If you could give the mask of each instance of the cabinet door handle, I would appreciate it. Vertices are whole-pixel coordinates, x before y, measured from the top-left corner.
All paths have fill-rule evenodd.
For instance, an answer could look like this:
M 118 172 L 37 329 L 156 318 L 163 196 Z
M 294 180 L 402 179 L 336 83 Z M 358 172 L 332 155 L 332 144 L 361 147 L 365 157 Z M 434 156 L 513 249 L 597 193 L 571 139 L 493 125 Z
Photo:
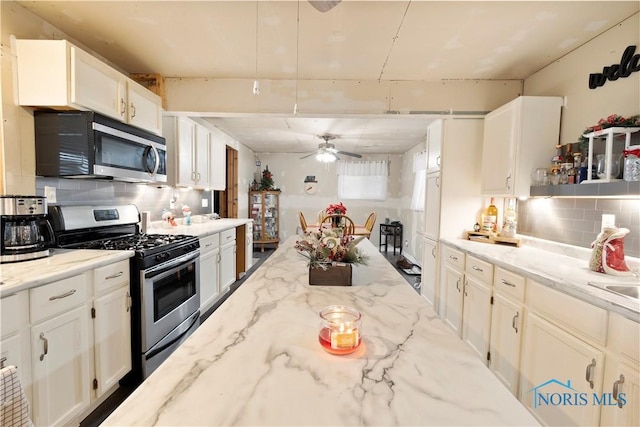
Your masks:
M 440 177 L 438 177 L 440 176 L 436 177 L 435 183 L 436 187 L 438 187 L 439 189 L 440 185 Z
M 129 312 L 132 306 L 132 299 L 129 292 L 127 292 L 126 295 L 126 312 Z
M 460 278 L 459 277 L 456 283 L 456 287 L 459 292 L 461 291 L 459 286 L 460 282 Z
M 476 271 L 483 272 L 483 269 L 479 267 L 475 266 L 472 266 L 472 269 Z
M 436 259 L 435 249 L 437 248 L 433 247 L 431 252 L 434 259 L 435 257 Z
M 136 115 L 136 109 L 134 104 L 132 102 L 131 105 L 131 112 L 132 110 L 131 118 L 133 119 Z
M 436 165 L 439 166 L 441 165 L 441 156 L 437 156 L 436 161 Z
M 594 388 L 593 375 L 594 368 L 596 367 L 596 360 L 594 359 L 593 358 L 591 363 L 587 365 L 586 370 L 585 378 L 586 380 L 589 384 L 591 389 L 593 389 Z
M 121 271 L 117 273 L 109 276 L 105 277 L 105 281 L 106 280 L 112 279 L 120 277 L 124 274 L 123 271 Z
M 504 279 L 501 279 L 501 283 L 508 286 L 512 287 L 516 287 L 516 285 L 509 282 Z
M 70 296 L 76 293 L 76 291 L 77 290 L 73 289 L 61 295 L 56 295 L 49 298 L 50 301 L 53 301 L 57 299 L 62 299 Z
M 40 361 L 43 361 L 46 354 L 47 356 L 48 352 L 48 341 L 43 332 L 41 332 L 39 338 L 44 342 L 43 347 L 43 352 L 40 356 Z
M 511 174 L 510 174 L 506 177 L 505 182 L 505 187 L 509 190 L 511 190 L 510 182 L 511 178 Z
M 125 114 L 126 108 L 126 104 L 124 98 L 121 98 L 120 101 L 120 114 L 123 115 Z
M 620 409 L 621 408 L 623 407 L 623 403 L 619 400 L 618 401 L 619 391 L 619 386 L 624 383 L 625 380 L 624 375 L 620 374 L 619 379 L 620 380 L 616 380 L 613 384 L 613 399 L 617 401 L 617 405 Z
M 515 331 L 516 335 L 518 332 L 518 327 L 517 323 L 519 318 L 519 311 L 518 313 L 517 311 L 512 320 L 512 327 Z
M 466 279 L 463 284 L 463 292 L 465 297 L 469 296 L 468 295 L 467 290 L 468 281 Z

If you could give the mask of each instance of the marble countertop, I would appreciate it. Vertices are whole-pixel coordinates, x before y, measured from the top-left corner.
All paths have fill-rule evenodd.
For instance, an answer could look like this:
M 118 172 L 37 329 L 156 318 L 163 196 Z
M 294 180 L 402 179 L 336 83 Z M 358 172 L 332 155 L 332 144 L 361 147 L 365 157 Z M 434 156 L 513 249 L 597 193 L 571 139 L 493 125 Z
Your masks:
M 132 257 L 134 252 L 130 251 L 85 250 L 76 249 L 50 249 L 51 256 L 35 260 L 0 265 L 0 297 L 13 294 L 22 290 L 40 286 L 70 277 L 92 269 L 117 262 Z
M 194 219 L 191 225 L 182 225 L 182 218 L 177 218 L 178 226 L 170 226 L 166 221 L 155 221 L 151 223 L 151 228 L 146 231 L 150 234 L 152 233 L 163 234 L 177 234 L 194 235 L 199 237 L 203 237 L 243 225 L 251 223 L 253 220 L 249 218 L 226 218 L 214 220 L 199 217 Z
M 316 426 L 365 425 L 537 425 L 536 420 L 442 321 L 427 302 L 416 293 L 367 239 L 359 244 L 371 258 L 368 266 L 354 266 L 352 287 L 332 287 L 309 286 L 306 260 L 293 247 L 296 235 L 284 242 L 179 348 L 104 421 L 103 426 L 189 425 Z M 332 303 L 354 306 L 363 314 L 362 345 L 354 354 L 336 357 L 324 351 L 318 342 L 319 310 Z
M 595 272 L 589 269 L 588 264 L 589 249 L 572 247 L 568 245 L 555 245 L 551 247 L 540 248 L 535 246 L 536 242 L 529 242 L 519 248 L 505 245 L 477 242 L 461 239 L 442 239 L 441 243 L 451 246 L 478 258 L 532 279 L 542 284 L 600 307 L 620 314 L 636 322 L 640 322 L 640 301 L 607 291 L 588 284 L 590 282 L 602 284 L 628 284 L 640 286 L 640 278 L 631 276 L 615 276 Z M 627 263 L 630 269 L 637 268 L 637 260 L 629 257 Z

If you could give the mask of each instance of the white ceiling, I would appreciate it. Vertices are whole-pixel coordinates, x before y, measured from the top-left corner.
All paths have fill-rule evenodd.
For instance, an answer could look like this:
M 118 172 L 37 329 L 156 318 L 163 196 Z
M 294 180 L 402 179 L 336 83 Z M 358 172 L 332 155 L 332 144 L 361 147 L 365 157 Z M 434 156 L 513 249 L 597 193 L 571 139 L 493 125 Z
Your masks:
M 23 6 L 123 69 L 133 73 L 159 73 L 166 77 L 187 77 L 307 80 L 401 80 L 434 81 L 453 79 L 523 79 L 636 13 L 640 8 L 640 1 L 380 1 L 344 0 L 327 12 L 319 12 L 306 1 L 17 1 Z M 425 128 L 429 121 L 423 118 L 407 117 L 364 118 L 360 117 L 311 118 L 262 116 L 214 118 L 207 119 L 256 152 L 307 152 L 323 142 L 314 135 L 329 133 L 341 136 L 335 142 L 338 149 L 363 153 L 402 152 L 418 143 L 426 134 Z

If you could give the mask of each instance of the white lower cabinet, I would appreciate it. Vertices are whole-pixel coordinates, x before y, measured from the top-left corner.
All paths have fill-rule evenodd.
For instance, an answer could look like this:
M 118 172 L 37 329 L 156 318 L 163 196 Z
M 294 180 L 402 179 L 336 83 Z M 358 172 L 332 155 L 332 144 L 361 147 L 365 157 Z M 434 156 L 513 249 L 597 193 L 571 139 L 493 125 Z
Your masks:
M 437 249 L 437 243 L 434 241 L 423 237 L 422 248 L 422 263 L 421 286 L 421 294 L 437 311 L 438 307 L 436 306 L 437 298 L 436 292 L 437 288 L 437 266 L 438 262 Z
M 29 304 L 28 291 L 22 291 L 16 294 L 3 297 L 0 301 L 0 359 L 4 359 L 4 366 L 16 366 L 20 380 L 28 400 L 32 402 L 31 389 L 31 353 L 30 332 L 28 316 L 29 312 Z
M 80 306 L 32 326 L 31 331 L 33 387 L 33 421 L 36 426 L 45 426 L 62 425 L 82 412 L 90 403 L 90 374 L 89 311 L 86 303 Z
M 245 272 L 249 271 L 253 264 L 253 222 L 249 222 L 245 227 L 246 232 L 245 233 L 246 239 L 245 246 L 246 244 L 245 253 Z
M 618 426 L 640 426 L 640 324 L 614 313 L 610 313 L 610 318 L 607 343 L 607 356 L 603 387 L 605 393 L 610 393 L 612 398 L 610 404 L 602 407 L 600 425 L 605 426 L 613 425 Z
M 236 243 L 235 228 L 232 229 L 223 231 L 220 234 L 220 291 L 225 292 L 229 289 L 230 285 L 236 281 Z
M 493 265 L 466 254 L 463 294 L 463 312 L 462 339 L 486 365 L 488 359 L 489 343 L 491 323 L 491 306 L 493 271 Z
M 462 337 L 462 321 L 463 299 L 462 289 L 464 285 L 464 274 L 460 271 L 449 265 L 445 264 L 442 270 L 442 279 L 444 294 L 444 301 L 441 300 L 443 315 L 443 319 L 454 331 L 458 336 Z
M 213 306 L 217 299 L 220 293 L 219 286 L 220 252 L 220 235 L 218 233 L 200 238 L 200 310 L 201 314 Z
M 497 377 L 515 396 L 518 392 L 520 365 L 520 358 L 522 342 L 524 318 L 524 296 L 526 280 L 522 277 L 496 266 L 493 281 L 494 293 L 492 306 L 489 367 Z
M 95 370 L 93 387 L 95 391 L 94 398 L 99 398 L 117 384 L 131 369 L 132 360 L 131 351 L 131 304 L 129 270 L 129 261 L 125 260 L 113 264 L 95 269 L 93 273 L 94 279 L 94 296 L 92 315 L 93 319 L 93 340 Z

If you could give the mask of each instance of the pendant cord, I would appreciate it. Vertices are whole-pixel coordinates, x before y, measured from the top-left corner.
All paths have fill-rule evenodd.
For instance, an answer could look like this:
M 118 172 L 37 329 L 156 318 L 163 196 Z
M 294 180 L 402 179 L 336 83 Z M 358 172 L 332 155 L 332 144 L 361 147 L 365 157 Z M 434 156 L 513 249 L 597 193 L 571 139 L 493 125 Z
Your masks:
M 297 106 L 298 102 L 298 92 L 299 70 L 299 34 L 300 12 L 300 0 L 297 0 L 297 12 L 296 45 L 296 78 L 295 93 L 295 97 L 294 114 L 297 114 L 298 110 Z
M 256 0 L 256 21 L 255 42 L 255 80 L 257 80 L 258 76 L 258 44 L 259 40 L 258 31 L 258 24 L 259 18 L 258 20 L 259 15 L 258 10 L 259 4 L 259 0 Z

